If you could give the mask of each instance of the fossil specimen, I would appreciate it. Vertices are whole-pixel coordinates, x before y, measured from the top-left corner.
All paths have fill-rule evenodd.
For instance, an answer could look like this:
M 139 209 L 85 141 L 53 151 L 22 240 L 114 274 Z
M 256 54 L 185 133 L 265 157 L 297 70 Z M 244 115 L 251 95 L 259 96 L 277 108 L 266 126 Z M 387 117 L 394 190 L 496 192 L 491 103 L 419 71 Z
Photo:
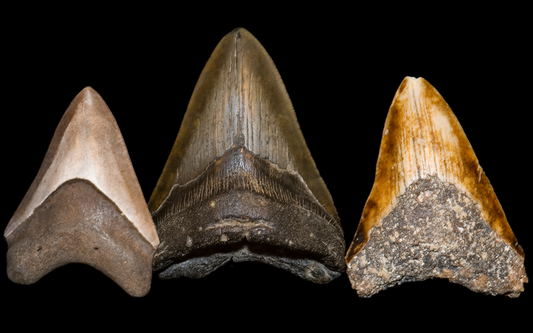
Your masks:
M 452 282 L 461 284 L 475 291 L 493 295 L 504 294 L 510 297 L 517 297 L 523 290 L 523 283 L 527 281 L 524 265 L 524 252 L 518 244 L 492 187 L 484 173 L 461 126 L 442 96 L 425 80 L 407 77 L 400 86 L 391 105 L 384 129 L 373 188 L 365 206 L 355 237 L 346 256 L 347 271 L 353 287 L 360 296 L 367 297 L 396 284 L 433 278 L 447 278 Z
M 32 284 L 52 270 L 68 263 L 85 263 L 103 272 L 133 296 L 143 296 L 150 290 L 153 254 L 159 243 L 155 228 L 139 185 L 120 131 L 112 114 L 100 95 L 88 86 L 76 96 L 63 116 L 56 130 L 43 162 L 35 179 L 6 228 L 4 235 L 8 243 L 7 274 L 12 281 L 23 284 Z
M 241 28 L 233 31 L 224 37 L 214 51 L 200 76 L 170 155 L 149 203 L 161 243 L 154 257 L 154 268 L 163 279 L 183 276 L 197 278 L 203 277 L 229 261 L 258 261 L 284 269 L 313 282 L 326 283 L 340 275 L 345 269 L 343 255 L 345 248 L 342 228 L 330 194 L 318 172 L 299 128 L 291 102 L 274 64 L 260 43 L 247 31 Z

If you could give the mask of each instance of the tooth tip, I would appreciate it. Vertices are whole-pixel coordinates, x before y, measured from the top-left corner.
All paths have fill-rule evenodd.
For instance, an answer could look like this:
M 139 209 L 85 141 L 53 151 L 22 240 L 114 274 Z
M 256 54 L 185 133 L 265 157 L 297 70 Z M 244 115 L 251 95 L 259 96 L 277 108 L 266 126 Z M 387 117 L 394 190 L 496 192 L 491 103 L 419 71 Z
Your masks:
M 416 77 L 410 76 L 406 76 L 404 80 L 412 81 L 416 82 L 417 81 L 427 81 L 422 77 Z
M 100 98 L 101 99 L 100 95 L 92 87 L 88 86 L 86 87 L 80 91 L 76 97 L 80 97 L 87 100 L 92 100 L 96 98 Z
M 224 44 L 225 42 L 234 43 L 238 40 L 242 41 L 246 41 L 250 42 L 259 43 L 259 42 L 247 29 L 240 27 L 238 27 L 233 30 L 224 36 L 225 37 L 221 40 L 220 44 Z
M 230 34 L 237 35 L 238 35 L 242 33 L 246 33 L 244 34 L 248 33 L 249 35 L 249 31 L 242 27 L 238 27 L 236 28 L 230 32 Z
M 88 94 L 92 94 L 97 93 L 94 88 L 93 88 L 90 86 L 86 86 L 86 87 L 82 89 L 80 93 Z
M 430 84 L 422 77 L 418 77 L 406 76 L 403 81 L 402 84 L 406 84 L 409 85 L 410 88 L 414 88 L 415 86 L 419 86 L 422 84 Z
M 80 109 L 80 105 L 85 105 L 84 109 L 83 107 L 85 117 L 91 114 L 98 113 L 102 115 L 106 114 L 106 118 L 112 115 L 111 111 L 99 93 L 91 87 L 87 86 L 79 92 L 76 96 L 71 102 L 69 107 L 66 112 L 67 113 L 74 108 L 72 112 L 77 113 Z
M 396 93 L 392 104 L 397 106 L 399 113 L 394 113 L 396 117 L 402 117 L 406 113 L 416 112 L 416 101 L 422 101 L 423 104 L 430 108 L 428 112 L 444 114 L 448 116 L 452 115 L 446 102 L 434 86 L 422 77 L 417 78 L 408 76 L 404 78 Z

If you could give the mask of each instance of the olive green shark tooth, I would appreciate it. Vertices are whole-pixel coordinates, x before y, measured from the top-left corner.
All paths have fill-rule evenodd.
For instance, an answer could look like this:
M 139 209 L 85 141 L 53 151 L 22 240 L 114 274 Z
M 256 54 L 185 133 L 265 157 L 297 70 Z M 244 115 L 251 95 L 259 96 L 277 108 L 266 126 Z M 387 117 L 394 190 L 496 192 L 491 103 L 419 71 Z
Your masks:
M 346 256 L 347 272 L 353 287 L 361 297 L 368 297 L 386 288 L 409 281 L 419 281 L 431 278 L 446 278 L 452 282 L 461 284 L 474 291 L 493 295 L 502 294 L 515 298 L 524 290 L 523 285 L 527 280 L 524 265 L 524 252 L 518 244 L 492 187 L 481 167 L 469 142 L 459 122 L 441 95 L 426 80 L 407 77 L 397 91 L 389 111 L 385 125 L 376 170 L 375 182 L 366 204 L 354 239 Z
M 36 177 L 9 223 L 4 234 L 8 243 L 7 272 L 10 279 L 16 283 L 31 284 L 56 268 L 69 263 L 85 263 L 99 270 L 112 279 L 132 296 L 143 296 L 150 290 L 153 254 L 159 243 L 158 237 L 120 131 L 111 112 L 99 94 L 88 86 L 76 96 L 61 119 Z
M 239 28 L 226 35 L 217 46 L 201 74 L 192 96 L 172 150 L 149 203 L 161 243 L 154 257 L 154 268 L 162 279 L 183 276 L 197 278 L 205 276 L 229 261 L 259 261 L 287 270 L 305 279 L 320 283 L 329 282 L 345 271 L 343 231 L 330 194 L 316 167 L 300 130 L 290 99 L 274 64 L 262 46 L 247 30 Z

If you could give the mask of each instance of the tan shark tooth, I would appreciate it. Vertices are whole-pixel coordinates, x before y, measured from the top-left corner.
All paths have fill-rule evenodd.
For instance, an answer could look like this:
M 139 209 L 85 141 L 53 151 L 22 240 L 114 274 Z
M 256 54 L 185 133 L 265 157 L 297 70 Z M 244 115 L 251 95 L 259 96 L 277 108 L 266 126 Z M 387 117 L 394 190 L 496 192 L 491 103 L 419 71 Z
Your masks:
M 345 271 L 343 256 L 345 249 L 342 228 L 330 194 L 316 167 L 300 130 L 291 102 L 277 70 L 261 44 L 245 29 L 239 28 L 226 35 L 217 46 L 201 74 L 192 96 L 176 140 L 162 174 L 149 202 L 161 243 L 154 257 L 154 270 L 159 271 L 162 279 L 184 276 L 198 278 L 208 274 L 229 261 L 259 261 L 285 269 L 305 279 L 325 284 Z
M 391 286 L 409 281 L 419 281 L 431 278 L 447 278 L 452 282 L 461 284 L 475 291 L 493 295 L 502 294 L 516 298 L 523 290 L 523 283 L 527 281 L 524 265 L 524 252 L 518 244 L 492 187 L 484 173 L 464 132 L 457 119 L 444 99 L 426 80 L 407 77 L 400 86 L 391 105 L 384 129 L 373 188 L 365 206 L 356 234 L 346 256 L 347 272 L 353 287 L 359 296 L 368 297 Z
M 8 276 L 12 281 L 23 284 L 34 283 L 53 269 L 69 263 L 85 263 L 101 271 L 112 279 L 132 296 L 143 296 L 150 290 L 153 254 L 159 243 L 158 237 L 120 131 L 112 114 L 100 95 L 88 86 L 76 96 L 61 119 L 42 164 L 35 179 L 6 228 L 4 235 L 8 243 L 7 264 Z

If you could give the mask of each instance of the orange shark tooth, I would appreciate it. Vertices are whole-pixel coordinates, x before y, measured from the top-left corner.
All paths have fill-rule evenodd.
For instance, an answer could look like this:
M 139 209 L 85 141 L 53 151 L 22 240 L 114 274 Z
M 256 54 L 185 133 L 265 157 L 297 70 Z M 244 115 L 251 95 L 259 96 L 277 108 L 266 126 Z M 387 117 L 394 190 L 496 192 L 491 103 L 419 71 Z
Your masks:
M 154 268 L 162 278 L 191 277 L 203 277 L 229 261 L 259 261 L 287 270 L 300 277 L 318 283 L 329 282 L 345 271 L 343 230 L 330 194 L 315 165 L 301 132 L 289 97 L 276 68 L 262 45 L 246 29 L 236 29 L 224 37 L 214 51 L 201 74 L 192 96 L 176 140 L 162 174 L 149 202 L 161 243 L 160 247 L 154 256 Z
M 431 278 L 447 278 L 452 282 L 461 284 L 475 291 L 493 295 L 502 294 L 512 297 L 519 296 L 527 279 L 524 266 L 524 252 L 517 242 L 491 184 L 483 171 L 465 134 L 457 119 L 441 95 L 424 79 L 407 77 L 400 86 L 391 105 L 384 129 L 373 188 L 365 206 L 356 234 L 346 256 L 347 272 L 353 287 L 361 297 L 368 297 L 386 288 L 409 281 L 420 281 Z
M 33 283 L 52 270 L 68 263 L 85 263 L 103 272 L 133 296 L 144 296 L 150 289 L 153 254 L 159 243 L 158 237 L 120 131 L 112 114 L 100 95 L 88 86 L 76 96 L 63 116 L 56 130 L 43 162 L 36 177 L 9 223 L 4 234 L 8 243 L 7 272 L 10 279 L 16 283 L 27 284 Z

